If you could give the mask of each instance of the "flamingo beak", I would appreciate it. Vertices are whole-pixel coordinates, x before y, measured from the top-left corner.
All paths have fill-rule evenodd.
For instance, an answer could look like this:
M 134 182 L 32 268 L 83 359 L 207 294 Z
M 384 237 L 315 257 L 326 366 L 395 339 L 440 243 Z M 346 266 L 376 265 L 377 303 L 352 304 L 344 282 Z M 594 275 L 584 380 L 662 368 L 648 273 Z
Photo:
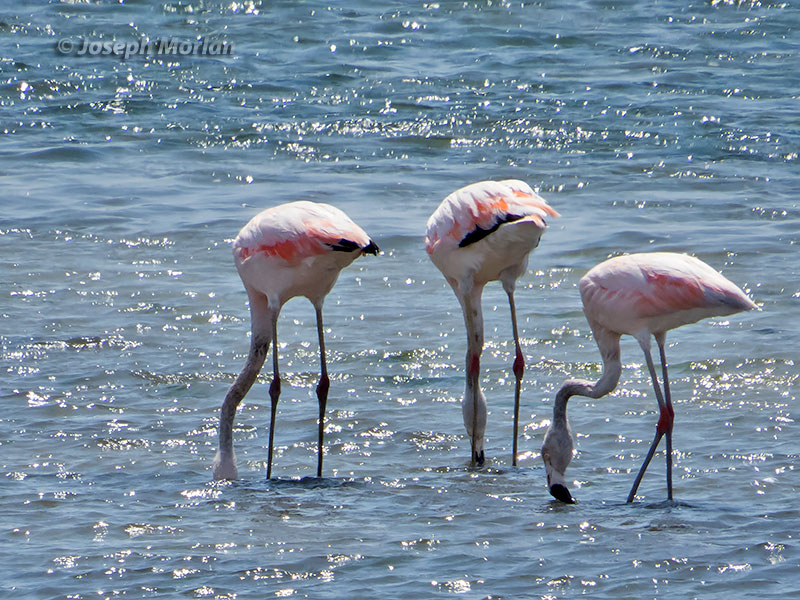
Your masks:
M 472 460 L 473 464 L 479 467 L 483 466 L 485 462 L 485 454 L 483 449 L 480 450 L 480 452 L 476 452 L 473 448 L 472 453 Z
M 562 484 L 557 483 L 550 486 L 549 490 L 551 495 L 556 499 L 564 503 L 571 504 L 576 504 L 577 502 L 571 495 L 568 489 Z
M 547 457 L 545 457 L 545 467 L 547 479 L 547 485 L 550 493 L 555 499 L 568 504 L 576 504 L 577 502 L 571 495 L 565 484 L 564 475 L 552 467 Z

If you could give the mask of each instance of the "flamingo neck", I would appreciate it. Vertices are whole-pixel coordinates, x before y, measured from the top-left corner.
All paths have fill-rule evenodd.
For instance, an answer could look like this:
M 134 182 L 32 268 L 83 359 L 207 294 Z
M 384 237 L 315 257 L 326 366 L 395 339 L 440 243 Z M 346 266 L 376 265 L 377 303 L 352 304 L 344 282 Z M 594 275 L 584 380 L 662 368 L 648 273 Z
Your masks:
M 480 355 L 483 347 L 484 339 L 482 307 L 481 297 L 482 293 L 482 286 L 472 286 L 463 290 L 459 288 L 457 292 L 462 307 L 467 337 L 468 352 L 469 356 L 477 354 Z
M 566 410 L 568 401 L 572 396 L 577 395 L 593 398 L 599 398 L 613 391 L 618 384 L 621 373 L 620 348 L 620 335 L 595 328 L 594 335 L 601 353 L 603 364 L 603 375 L 594 383 L 587 380 L 575 379 L 566 380 L 557 393 L 554 407 L 553 424 L 566 426 L 567 421 Z
M 269 341 L 262 336 L 258 336 L 254 333 L 249 354 L 244 367 L 228 390 L 222 405 L 220 413 L 219 434 L 219 450 L 221 454 L 233 455 L 233 425 L 235 414 L 239 404 L 255 381 L 258 374 L 266 358 L 269 348 Z

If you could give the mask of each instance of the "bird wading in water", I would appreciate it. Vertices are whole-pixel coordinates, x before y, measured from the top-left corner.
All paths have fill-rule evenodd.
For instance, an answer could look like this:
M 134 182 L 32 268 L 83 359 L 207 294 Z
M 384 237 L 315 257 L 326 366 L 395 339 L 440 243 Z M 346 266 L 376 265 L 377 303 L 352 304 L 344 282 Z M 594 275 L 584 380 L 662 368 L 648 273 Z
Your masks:
M 717 271 L 698 259 L 684 254 L 668 253 L 645 253 L 614 257 L 592 268 L 579 282 L 584 311 L 601 354 L 603 365 L 603 376 L 596 382 L 572 379 L 565 382 L 556 394 L 552 423 L 546 435 L 542 450 L 549 491 L 557 499 L 567 503 L 574 502 L 564 480 L 564 474 L 573 454 L 573 443 L 566 414 L 567 402 L 574 394 L 598 399 L 614 390 L 621 374 L 620 338 L 624 333 L 633 336 L 642 348 L 652 381 L 659 409 L 655 436 L 626 501 L 632 502 L 642 478 L 662 437 L 666 438 L 666 467 L 668 499 L 672 501 L 672 435 L 674 415 L 670 392 L 665 346 L 666 331 L 710 317 L 723 316 L 759 308 L 744 292 Z M 651 336 L 655 338 L 659 350 L 663 381 L 663 392 L 659 382 L 650 352 Z
M 272 344 L 273 358 L 273 376 L 269 389 L 271 402 L 267 478 L 271 477 L 276 410 L 281 388 L 278 361 L 277 321 L 282 306 L 291 298 L 301 296 L 308 298 L 315 308 L 320 352 L 320 378 L 316 391 L 319 404 L 317 477 L 322 476 L 324 422 L 329 386 L 326 362 L 322 313 L 324 299 L 335 283 L 341 270 L 363 254 L 379 254 L 379 249 L 369 236 L 342 211 L 328 204 L 300 201 L 277 206 L 261 212 L 242 228 L 233 243 L 234 261 L 248 295 L 252 333 L 249 353 L 243 368 L 227 392 L 220 412 L 219 447 L 213 465 L 213 479 L 236 479 L 238 474 L 233 446 L 233 422 L 238 405 L 254 383 Z

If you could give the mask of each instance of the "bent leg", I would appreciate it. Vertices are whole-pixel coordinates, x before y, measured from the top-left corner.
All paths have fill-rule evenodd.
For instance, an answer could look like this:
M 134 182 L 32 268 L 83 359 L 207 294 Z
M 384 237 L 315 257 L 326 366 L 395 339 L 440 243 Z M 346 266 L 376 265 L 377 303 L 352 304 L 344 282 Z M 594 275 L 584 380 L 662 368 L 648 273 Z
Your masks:
M 653 385 L 659 408 L 660 413 L 655 436 L 644 462 L 635 480 L 627 500 L 628 503 L 632 502 L 634 498 L 639 485 L 661 439 L 666 431 L 667 421 L 668 421 L 666 407 L 653 363 L 649 348 L 643 345 L 643 349 Z

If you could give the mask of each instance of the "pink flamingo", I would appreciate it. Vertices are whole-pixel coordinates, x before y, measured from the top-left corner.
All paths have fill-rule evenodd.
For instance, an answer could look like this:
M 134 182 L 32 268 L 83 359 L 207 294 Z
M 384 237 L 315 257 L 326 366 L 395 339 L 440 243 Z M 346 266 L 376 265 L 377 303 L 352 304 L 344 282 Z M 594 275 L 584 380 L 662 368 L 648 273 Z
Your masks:
M 537 246 L 546 226 L 545 217 L 559 215 L 524 182 L 516 180 L 475 182 L 448 195 L 429 219 L 427 225 L 426 248 L 431 260 L 443 274 L 459 300 L 464 316 L 468 339 L 466 388 L 462 406 L 465 428 L 471 439 L 471 466 L 484 463 L 484 435 L 486 420 L 486 401 L 479 385 L 480 357 L 484 342 L 481 302 L 483 288 L 489 281 L 500 280 L 508 296 L 516 354 L 513 369 L 516 378 L 512 464 L 516 465 L 520 388 L 525 366 L 518 334 L 514 297 L 516 280 L 527 268 L 529 253 Z
M 275 418 L 280 389 L 278 360 L 277 321 L 282 305 L 295 296 L 306 296 L 315 308 L 320 351 L 321 376 L 316 391 L 319 404 L 317 477 L 322 475 L 324 422 L 329 385 L 326 363 L 322 311 L 324 299 L 335 283 L 341 270 L 363 254 L 378 254 L 379 249 L 369 236 L 342 211 L 327 204 L 300 201 L 277 206 L 261 212 L 242 228 L 233 243 L 234 261 L 249 298 L 252 332 L 250 350 L 244 367 L 226 394 L 220 413 L 219 446 L 213 465 L 213 479 L 236 479 L 238 475 L 233 447 L 232 429 L 236 409 L 253 384 L 266 358 L 271 343 L 273 350 L 273 377 L 269 390 L 271 401 L 267 478 L 271 478 Z
M 621 374 L 620 337 L 625 334 L 635 337 L 644 352 L 659 408 L 659 418 L 654 439 L 626 501 L 632 502 L 642 478 L 662 437 L 666 436 L 666 468 L 668 499 L 672 501 L 672 434 L 674 415 L 670 393 L 664 345 L 667 331 L 709 317 L 726 315 L 759 308 L 744 292 L 714 269 L 698 259 L 684 254 L 666 253 L 647 253 L 614 257 L 592 268 L 579 282 L 584 311 L 603 359 L 603 375 L 598 381 L 568 380 L 558 389 L 554 406 L 552 423 L 546 435 L 542 451 L 550 493 L 557 499 L 567 503 L 575 502 L 565 485 L 564 474 L 573 454 L 573 444 L 566 415 L 567 402 L 572 395 L 600 398 L 614 390 Z M 663 395 L 650 352 L 650 335 L 655 338 L 659 349 L 663 380 Z

